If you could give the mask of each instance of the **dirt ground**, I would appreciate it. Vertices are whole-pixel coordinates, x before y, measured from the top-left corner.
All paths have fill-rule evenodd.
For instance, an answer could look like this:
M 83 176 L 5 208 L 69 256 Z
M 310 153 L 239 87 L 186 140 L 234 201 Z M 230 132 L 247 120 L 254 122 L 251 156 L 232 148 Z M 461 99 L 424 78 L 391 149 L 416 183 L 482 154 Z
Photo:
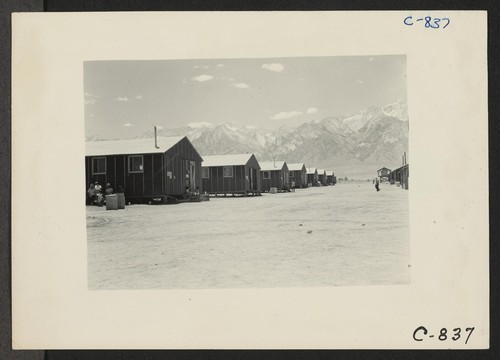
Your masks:
M 376 192 L 371 182 L 349 182 L 332 186 L 298 189 L 293 193 L 268 194 L 258 197 L 234 198 L 212 198 L 207 202 L 172 205 L 132 205 L 123 210 L 113 211 L 87 205 L 88 269 L 88 289 L 156 289 L 179 288 L 229 288 L 400 284 L 410 283 L 408 192 L 394 185 L 381 184 L 381 192 Z

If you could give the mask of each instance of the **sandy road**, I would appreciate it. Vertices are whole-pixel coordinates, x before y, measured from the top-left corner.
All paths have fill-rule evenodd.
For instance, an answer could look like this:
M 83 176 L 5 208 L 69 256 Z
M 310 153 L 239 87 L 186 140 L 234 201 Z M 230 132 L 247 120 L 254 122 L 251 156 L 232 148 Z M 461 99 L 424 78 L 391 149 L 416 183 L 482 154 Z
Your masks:
M 88 265 L 89 289 L 215 288 L 313 286 L 387 284 L 403 284 L 409 282 L 409 245 L 408 192 L 394 186 L 382 184 L 381 191 L 377 193 L 371 182 L 339 184 L 327 187 L 299 189 L 294 193 L 266 194 L 260 197 L 234 198 L 216 198 L 207 202 L 172 205 L 134 205 L 119 211 L 107 211 L 103 208 L 87 207 Z

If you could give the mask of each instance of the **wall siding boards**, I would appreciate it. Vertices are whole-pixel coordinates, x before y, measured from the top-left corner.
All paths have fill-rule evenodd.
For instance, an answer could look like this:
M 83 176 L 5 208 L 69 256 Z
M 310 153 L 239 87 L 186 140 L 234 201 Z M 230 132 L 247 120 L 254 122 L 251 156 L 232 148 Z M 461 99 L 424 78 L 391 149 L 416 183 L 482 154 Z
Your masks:
M 86 177 L 87 189 L 91 182 L 99 181 L 104 186 L 109 181 L 116 192 L 119 185 L 123 186 L 126 198 L 140 200 L 170 196 L 180 196 L 185 194 L 186 178 L 186 173 L 189 169 L 189 165 L 191 161 L 195 161 L 194 176 L 195 186 L 201 187 L 201 157 L 186 137 L 184 138 L 175 145 L 164 153 L 152 153 L 140 154 L 143 158 L 143 170 L 139 173 L 130 173 L 128 168 L 129 164 L 129 155 L 110 155 L 104 156 L 106 159 L 106 174 L 100 175 L 92 175 L 92 158 L 101 156 L 88 156 L 85 160 Z M 168 172 L 172 172 L 172 178 L 168 178 Z
M 245 165 L 235 165 L 231 166 L 233 170 L 233 177 L 223 177 L 223 168 L 226 166 L 208 166 L 208 178 L 201 179 L 201 165 L 200 167 L 199 174 L 202 185 L 202 191 L 213 194 L 221 194 L 254 193 L 259 193 L 261 190 L 260 173 L 260 165 L 253 154 Z M 254 173 L 254 179 L 255 183 L 254 188 L 251 188 L 250 179 L 250 173 L 253 169 Z

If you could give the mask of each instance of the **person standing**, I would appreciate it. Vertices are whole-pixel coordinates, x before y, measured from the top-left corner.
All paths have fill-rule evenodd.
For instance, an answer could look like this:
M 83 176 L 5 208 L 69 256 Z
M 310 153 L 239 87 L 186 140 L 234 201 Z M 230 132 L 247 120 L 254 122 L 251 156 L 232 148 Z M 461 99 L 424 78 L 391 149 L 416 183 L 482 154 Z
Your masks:
M 95 184 L 93 183 L 91 183 L 88 190 L 87 189 L 88 201 L 88 205 L 93 205 L 95 201 L 96 193 L 95 188 Z
M 379 184 L 379 182 L 378 177 L 375 181 L 375 187 L 377 192 L 380 191 Z

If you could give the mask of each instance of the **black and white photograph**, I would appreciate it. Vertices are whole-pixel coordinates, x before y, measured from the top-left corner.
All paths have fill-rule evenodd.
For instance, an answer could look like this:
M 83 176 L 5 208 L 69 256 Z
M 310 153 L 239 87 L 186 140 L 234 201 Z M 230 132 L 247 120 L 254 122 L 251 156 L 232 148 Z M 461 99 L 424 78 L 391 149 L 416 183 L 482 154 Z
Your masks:
M 488 106 L 486 11 L 407 11 L 133 12 L 13 14 L 12 64 L 12 344 L 15 349 L 482 349 L 489 347 Z
M 277 287 L 397 284 L 409 284 L 410 277 L 408 193 L 409 179 L 408 150 L 409 120 L 406 97 L 406 55 L 368 56 L 142 61 L 88 61 L 84 63 L 86 209 L 89 289 L 136 289 Z

